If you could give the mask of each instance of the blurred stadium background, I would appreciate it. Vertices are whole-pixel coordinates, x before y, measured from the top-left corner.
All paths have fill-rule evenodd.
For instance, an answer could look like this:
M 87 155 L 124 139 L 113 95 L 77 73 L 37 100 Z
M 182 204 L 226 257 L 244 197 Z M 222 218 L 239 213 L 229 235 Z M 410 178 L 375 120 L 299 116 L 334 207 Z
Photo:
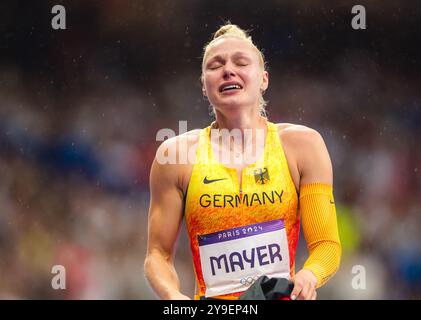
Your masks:
M 0 299 L 156 299 L 143 276 L 143 263 L 146 249 L 149 169 L 158 144 L 154 136 L 160 128 L 171 128 L 178 133 L 178 121 L 187 120 L 189 130 L 206 126 L 211 122 L 207 103 L 202 99 L 199 80 L 202 48 L 219 25 L 228 20 L 252 31 L 253 38 L 266 55 L 270 74 L 270 86 L 266 96 L 270 121 L 304 124 L 320 131 L 326 141 L 334 166 L 334 186 L 343 252 L 341 268 L 335 277 L 319 291 L 319 299 L 421 299 L 421 52 L 420 47 L 421 10 L 418 1 L 312 1 L 205 1 L 183 0 L 22 1 L 1 2 L 0 99 Z M 183 290 L 187 295 L 193 295 L 194 279 L 187 238 L 183 230 L 178 243 L 176 264 Z M 363 4 L 367 11 L 367 30 L 356 31 L 351 28 L 351 9 L 354 4 Z M 65 5 L 67 15 L 67 30 L 55 31 L 51 28 L 51 7 L 56 4 Z M 65 265 L 67 273 L 67 290 L 53 290 L 51 268 L 58 264 Z M 354 290 L 351 285 L 355 265 L 364 265 L 366 272 L 366 290 Z M 301 267 L 308 252 L 302 238 L 298 250 L 297 267 Z

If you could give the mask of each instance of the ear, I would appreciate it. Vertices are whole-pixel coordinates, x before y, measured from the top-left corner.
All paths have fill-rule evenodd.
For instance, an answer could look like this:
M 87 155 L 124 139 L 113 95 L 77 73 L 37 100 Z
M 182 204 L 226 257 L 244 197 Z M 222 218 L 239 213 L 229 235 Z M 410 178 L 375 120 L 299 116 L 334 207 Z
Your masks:
M 200 81 L 202 89 L 202 95 L 205 97 L 207 97 L 206 90 L 204 84 L 203 77 L 203 73 L 200 77 Z
M 263 71 L 263 74 L 261 88 L 260 88 L 262 92 L 266 91 L 267 87 L 268 89 L 269 81 L 269 75 L 267 71 Z

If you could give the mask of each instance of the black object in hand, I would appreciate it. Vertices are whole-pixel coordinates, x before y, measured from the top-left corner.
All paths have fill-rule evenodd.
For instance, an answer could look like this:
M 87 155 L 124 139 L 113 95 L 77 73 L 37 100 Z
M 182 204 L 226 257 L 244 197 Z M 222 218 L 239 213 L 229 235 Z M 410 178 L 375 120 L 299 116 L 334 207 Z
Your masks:
M 293 282 L 287 279 L 283 278 L 269 278 L 266 276 L 261 276 L 245 291 L 240 295 L 239 300 L 276 300 L 283 297 L 289 297 L 292 291 L 294 286 Z

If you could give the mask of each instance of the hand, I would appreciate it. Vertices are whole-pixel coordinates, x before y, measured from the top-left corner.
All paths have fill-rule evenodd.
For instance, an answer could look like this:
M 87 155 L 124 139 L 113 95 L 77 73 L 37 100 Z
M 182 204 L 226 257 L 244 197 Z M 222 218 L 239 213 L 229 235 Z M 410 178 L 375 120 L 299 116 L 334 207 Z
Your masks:
M 293 290 L 291 294 L 291 300 L 316 300 L 317 296 L 316 288 L 317 282 L 317 277 L 309 270 L 303 269 L 298 272 L 292 280 L 294 282 L 294 286 Z
M 191 300 L 191 298 L 189 298 L 189 297 L 185 295 L 180 292 L 177 291 L 173 293 L 168 297 L 168 300 Z

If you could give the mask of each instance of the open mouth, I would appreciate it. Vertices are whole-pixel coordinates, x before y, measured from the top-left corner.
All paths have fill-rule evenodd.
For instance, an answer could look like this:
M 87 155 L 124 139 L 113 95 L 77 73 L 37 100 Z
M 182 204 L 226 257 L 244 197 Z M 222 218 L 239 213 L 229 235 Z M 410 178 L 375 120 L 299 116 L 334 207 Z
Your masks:
M 226 85 L 222 85 L 219 90 L 221 92 L 231 91 L 234 90 L 238 90 L 242 89 L 242 86 L 238 84 L 230 84 Z

